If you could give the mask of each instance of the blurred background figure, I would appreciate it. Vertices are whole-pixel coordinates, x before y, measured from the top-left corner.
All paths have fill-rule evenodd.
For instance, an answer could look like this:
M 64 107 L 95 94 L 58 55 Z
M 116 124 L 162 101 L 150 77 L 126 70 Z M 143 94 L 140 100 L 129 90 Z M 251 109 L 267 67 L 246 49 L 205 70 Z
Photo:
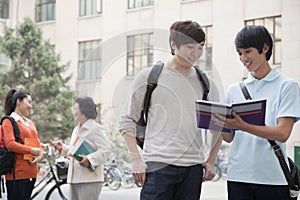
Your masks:
M 79 123 L 73 130 L 69 146 L 68 146 L 60 141 L 50 141 L 50 144 L 54 146 L 58 150 L 60 155 L 67 156 L 69 155 L 69 151 L 78 140 L 87 141 L 95 150 L 94 152 L 87 155 L 79 155 L 83 159 L 79 161 L 71 157 L 69 165 L 67 182 L 71 184 L 71 190 L 72 200 L 81 200 L 87 198 L 91 200 L 98 200 L 102 188 L 102 184 L 104 180 L 103 173 L 103 165 L 107 159 L 112 149 L 112 145 L 100 124 L 95 121 L 97 115 L 96 106 L 92 98 L 88 97 L 77 97 L 72 110 L 75 121 Z

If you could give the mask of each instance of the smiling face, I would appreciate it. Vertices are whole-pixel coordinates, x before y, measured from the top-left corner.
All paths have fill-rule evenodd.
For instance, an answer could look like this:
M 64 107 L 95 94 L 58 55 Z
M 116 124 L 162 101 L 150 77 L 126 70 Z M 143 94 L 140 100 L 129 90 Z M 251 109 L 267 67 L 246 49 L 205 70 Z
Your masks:
M 191 66 L 201 57 L 203 53 L 204 41 L 200 43 L 190 43 L 181 45 L 178 49 L 175 44 L 176 43 L 172 43 L 172 48 L 174 49 L 174 53 L 180 63 L 185 66 Z
M 249 72 L 254 73 L 258 73 L 262 67 L 263 66 L 267 64 L 266 55 L 267 50 L 268 52 L 268 46 L 265 45 L 262 52 L 263 53 L 259 53 L 257 49 L 252 47 L 248 48 L 238 48 L 237 51 L 240 60 Z
M 237 33 L 235 40 L 235 44 L 237 52 L 241 61 L 249 72 L 251 72 L 252 76 L 257 79 L 261 79 L 267 75 L 271 71 L 271 67 L 268 62 L 272 55 L 273 41 L 271 36 L 267 29 L 263 26 L 259 25 L 250 25 L 252 26 L 247 26 Z
M 30 111 L 32 107 L 32 99 L 30 95 L 27 95 L 26 97 L 21 100 L 22 99 L 18 99 L 16 103 L 16 107 L 15 112 L 19 114 L 19 115 L 23 117 L 24 116 L 29 115 Z
M 73 116 L 76 122 L 80 123 L 81 125 L 85 123 L 87 121 L 87 117 L 86 119 L 85 115 L 82 114 L 80 110 L 79 105 L 78 103 L 75 103 L 72 109 Z

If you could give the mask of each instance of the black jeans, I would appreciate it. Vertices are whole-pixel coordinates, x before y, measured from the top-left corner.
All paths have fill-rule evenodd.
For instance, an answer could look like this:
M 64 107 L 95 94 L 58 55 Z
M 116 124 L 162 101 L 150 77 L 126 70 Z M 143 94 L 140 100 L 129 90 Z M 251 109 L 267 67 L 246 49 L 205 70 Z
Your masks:
M 148 167 L 147 169 L 146 180 L 141 192 L 140 200 L 199 200 L 200 195 L 201 191 L 203 171 L 203 167 L 200 164 L 192 166 L 186 167 L 180 166 L 168 165 L 160 163 L 152 163 L 147 163 Z
M 33 190 L 36 179 L 24 179 L 20 180 L 6 180 L 7 195 L 8 199 L 9 200 L 29 200 L 31 196 L 32 190 Z
M 229 181 L 227 182 L 228 196 L 228 200 L 290 200 L 289 191 L 289 189 L 287 185 L 269 185 L 257 184 L 245 183 Z

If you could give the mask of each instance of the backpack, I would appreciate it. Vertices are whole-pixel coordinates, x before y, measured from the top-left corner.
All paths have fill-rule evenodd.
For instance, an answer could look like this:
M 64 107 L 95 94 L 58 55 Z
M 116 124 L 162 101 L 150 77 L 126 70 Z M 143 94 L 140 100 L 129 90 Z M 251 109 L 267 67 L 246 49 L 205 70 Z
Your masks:
M 147 80 L 147 89 L 144 98 L 144 102 L 142 111 L 141 111 L 139 120 L 136 123 L 136 137 L 137 145 L 143 150 L 143 146 L 145 137 L 145 129 L 146 131 L 148 112 L 152 93 L 157 86 L 158 78 L 163 68 L 164 64 L 162 61 L 158 61 L 152 68 Z M 197 75 L 203 87 L 203 95 L 202 100 L 207 100 L 208 95 L 209 91 L 209 82 L 208 78 L 205 73 L 200 70 L 198 66 L 192 66 L 196 69 Z
M 0 175 L 3 175 L 9 173 L 13 173 L 14 176 L 15 158 L 15 153 L 10 151 L 7 149 L 6 148 L 3 139 L 3 133 L 2 124 L 3 120 L 7 118 L 8 119 L 11 121 L 13 128 L 15 139 L 18 142 L 23 143 L 22 139 L 20 138 L 20 134 L 18 126 L 16 122 L 13 118 L 9 116 L 6 116 L 1 119 L 0 128 Z

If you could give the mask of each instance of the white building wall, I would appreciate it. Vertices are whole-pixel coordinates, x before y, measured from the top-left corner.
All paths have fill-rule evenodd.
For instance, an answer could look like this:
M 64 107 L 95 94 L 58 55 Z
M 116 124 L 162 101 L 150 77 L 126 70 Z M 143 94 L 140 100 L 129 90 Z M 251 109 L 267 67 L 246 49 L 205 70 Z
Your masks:
M 282 0 L 282 17 L 283 15 L 282 22 L 282 72 L 287 75 L 296 79 L 300 84 L 300 38 L 298 33 L 300 32 L 300 0 Z M 288 154 L 293 155 L 293 149 L 294 145 L 300 145 L 299 140 L 300 142 L 300 121 L 295 126 L 292 134 L 288 142 L 287 141 L 287 146 Z
M 213 61 L 214 67 L 213 76 L 224 93 L 230 84 L 241 80 L 243 67 L 238 58 L 234 45 L 234 39 L 236 34 L 244 25 L 245 20 L 282 15 L 282 65 L 280 70 L 300 82 L 300 39 L 299 35 L 300 29 L 300 0 L 191 0 L 187 1 L 175 0 L 155 0 L 153 6 L 127 10 L 127 1 L 121 0 L 103 0 L 103 13 L 99 15 L 83 17 L 79 17 L 79 1 L 69 0 L 62 1 L 56 1 L 56 20 L 38 23 L 44 33 L 44 38 L 49 39 L 51 44 L 55 45 L 56 52 L 61 55 L 61 65 L 70 62 L 70 68 L 66 74 L 74 74 L 70 85 L 78 90 L 80 94 L 92 96 L 97 103 L 101 103 L 103 107 L 103 115 L 106 123 L 117 120 L 122 109 L 127 91 L 132 79 L 125 77 L 126 69 L 126 36 L 138 33 L 154 32 L 154 60 L 166 60 L 170 55 L 168 40 L 168 29 L 175 20 L 192 19 L 204 26 L 213 25 Z M 97 81 L 77 81 L 78 43 L 90 40 L 102 40 L 102 65 L 103 69 L 101 78 Z M 35 18 L 35 3 L 31 0 L 11 0 L 10 21 L 21 22 L 24 17 Z M 294 141 L 300 141 L 300 125 L 296 124 L 293 134 L 287 146 L 289 154 L 292 154 Z M 0 35 L 4 32 L 6 25 L 6 20 L 0 20 Z

